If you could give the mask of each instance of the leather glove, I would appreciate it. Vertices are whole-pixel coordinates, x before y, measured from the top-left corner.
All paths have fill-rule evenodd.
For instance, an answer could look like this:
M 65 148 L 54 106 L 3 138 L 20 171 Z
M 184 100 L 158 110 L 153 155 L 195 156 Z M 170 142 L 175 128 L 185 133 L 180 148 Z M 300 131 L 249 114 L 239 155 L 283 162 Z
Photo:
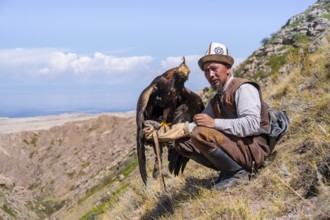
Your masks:
M 152 139 L 152 135 L 153 131 L 158 130 L 161 126 L 159 122 L 151 120 L 147 120 L 144 122 L 144 126 L 143 130 L 146 138 L 148 140 Z
M 161 127 L 158 131 L 157 133 L 158 135 L 158 139 L 163 142 L 176 140 L 180 138 L 186 137 L 190 137 L 189 126 L 189 122 L 184 122 L 186 123 L 180 123 L 172 125 L 172 127 L 168 130 L 166 131 L 165 127 Z

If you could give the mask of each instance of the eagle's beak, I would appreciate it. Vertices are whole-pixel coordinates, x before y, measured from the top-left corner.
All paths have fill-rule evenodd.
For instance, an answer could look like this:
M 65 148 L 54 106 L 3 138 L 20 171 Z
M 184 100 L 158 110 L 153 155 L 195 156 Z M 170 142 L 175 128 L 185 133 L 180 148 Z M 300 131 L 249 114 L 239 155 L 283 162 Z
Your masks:
M 182 71 L 182 73 L 181 71 L 179 75 L 183 78 L 183 79 L 188 80 L 189 76 L 189 73 L 191 72 L 187 71 Z
M 190 68 L 185 64 L 185 60 L 183 57 L 183 63 L 178 67 L 177 72 L 179 73 L 180 77 L 181 77 L 185 80 L 188 80 L 189 72 L 190 74 Z

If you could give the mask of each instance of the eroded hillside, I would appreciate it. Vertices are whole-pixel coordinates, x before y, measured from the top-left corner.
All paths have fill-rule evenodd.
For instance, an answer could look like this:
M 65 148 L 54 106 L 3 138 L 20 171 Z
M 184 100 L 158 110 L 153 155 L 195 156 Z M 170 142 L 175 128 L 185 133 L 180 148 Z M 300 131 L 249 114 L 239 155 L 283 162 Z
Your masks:
M 118 180 L 118 174 L 137 165 L 134 159 L 135 125 L 135 116 L 122 117 L 102 115 L 94 119 L 73 122 L 69 122 L 64 125 L 54 127 L 48 130 L 42 130 L 14 133 L 0 136 L 0 145 L 2 152 L 0 156 L 0 165 L 1 169 L 0 184 L 1 195 L 0 200 L 0 216 L 7 216 L 30 219 L 40 219 L 50 215 L 60 216 L 68 210 L 85 200 L 96 191 L 108 184 L 115 184 Z M 95 203 L 100 198 L 95 198 Z

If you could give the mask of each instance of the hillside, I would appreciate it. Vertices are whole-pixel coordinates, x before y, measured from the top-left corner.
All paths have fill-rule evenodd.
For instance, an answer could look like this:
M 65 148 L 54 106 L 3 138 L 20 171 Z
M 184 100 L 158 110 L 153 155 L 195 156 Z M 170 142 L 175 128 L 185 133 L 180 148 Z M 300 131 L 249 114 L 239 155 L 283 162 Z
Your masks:
M 49 216 L 62 216 L 78 204 L 83 205 L 92 203 L 85 208 L 88 209 L 100 199 L 90 196 L 109 183 L 112 189 L 107 189 L 100 195 L 101 199 L 105 194 L 117 188 L 121 172 L 127 172 L 137 165 L 133 157 L 135 137 L 135 114 L 127 113 L 122 115 L 112 114 L 106 114 L 90 116 L 63 115 L 44 118 L 14 119 L 15 122 L 7 126 L 12 130 L 26 130 L 7 134 L 0 134 L 0 165 L 1 169 L 0 176 L 0 216 L 4 219 L 43 219 Z M 48 126 L 52 127 L 45 130 Z M 6 119 L 12 121 L 13 119 Z
M 131 183 L 120 195 L 108 201 L 105 213 L 100 219 L 111 219 L 115 217 L 119 219 L 330 219 L 330 168 L 330 88 L 329 84 L 330 74 L 330 1 L 319 1 L 304 12 L 294 16 L 278 31 L 270 38 L 263 41 L 264 45 L 257 50 L 244 62 L 234 70 L 235 75 L 255 80 L 262 86 L 265 99 L 272 108 L 286 110 L 291 120 L 291 127 L 285 137 L 277 146 L 275 152 L 255 178 L 246 185 L 220 192 L 212 192 L 208 190 L 211 179 L 217 177 L 216 173 L 193 162 L 189 162 L 183 176 L 166 180 L 169 190 L 168 194 L 162 192 L 158 181 L 153 182 L 146 188 L 138 181 Z M 212 92 L 209 88 L 205 88 L 202 96 L 206 99 L 212 96 Z M 138 179 L 138 172 L 131 174 Z M 89 214 L 97 214 L 97 208 Z
M 291 120 L 291 125 L 287 134 L 276 147 L 275 152 L 256 176 L 246 184 L 220 192 L 213 192 L 209 190 L 210 181 L 217 176 L 216 172 L 189 161 L 184 174 L 177 177 L 166 178 L 168 193 L 163 192 L 159 180 L 150 180 L 147 187 L 143 185 L 137 166 L 135 143 L 135 116 L 131 114 L 125 115 L 114 115 L 104 114 L 91 118 L 66 122 L 48 127 L 40 127 L 23 131 L 12 128 L 13 132 L 0 134 L 0 219 L 234 219 L 330 219 L 330 213 L 330 87 L 330 0 L 320 0 L 304 12 L 294 16 L 279 30 L 270 37 L 263 40 L 263 45 L 238 67 L 233 70 L 236 75 L 257 81 L 261 85 L 265 99 L 272 108 L 286 110 Z M 148 171 L 150 177 L 153 164 L 153 153 L 150 149 L 147 153 Z M 206 87 L 201 95 L 206 101 L 212 96 L 212 91 Z

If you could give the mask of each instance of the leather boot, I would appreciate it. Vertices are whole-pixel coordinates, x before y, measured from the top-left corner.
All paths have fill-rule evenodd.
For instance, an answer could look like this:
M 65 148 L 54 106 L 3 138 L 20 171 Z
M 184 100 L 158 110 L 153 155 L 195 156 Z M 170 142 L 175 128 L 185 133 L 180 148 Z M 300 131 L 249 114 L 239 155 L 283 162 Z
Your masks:
M 204 154 L 207 159 L 220 171 L 225 172 L 233 172 L 243 168 L 242 167 L 225 153 L 222 149 L 218 148 L 215 149 L 215 150 L 209 153 Z
M 189 158 L 200 164 L 204 166 L 215 170 L 218 171 L 218 170 L 206 157 L 202 154 L 201 154 L 194 153 L 189 155 Z
M 250 173 L 243 169 L 233 172 L 229 172 L 225 174 L 221 181 L 215 184 L 211 187 L 211 190 L 223 190 L 227 188 L 232 187 L 241 183 L 246 182 L 250 179 L 249 178 Z
M 249 173 L 245 170 L 231 158 L 221 149 L 220 148 L 216 148 L 215 150 L 209 153 L 205 154 L 205 156 L 217 169 L 221 171 L 219 177 L 215 180 L 214 184 L 211 188 L 211 190 L 222 190 L 229 187 L 236 185 L 244 180 L 248 180 L 249 178 Z

